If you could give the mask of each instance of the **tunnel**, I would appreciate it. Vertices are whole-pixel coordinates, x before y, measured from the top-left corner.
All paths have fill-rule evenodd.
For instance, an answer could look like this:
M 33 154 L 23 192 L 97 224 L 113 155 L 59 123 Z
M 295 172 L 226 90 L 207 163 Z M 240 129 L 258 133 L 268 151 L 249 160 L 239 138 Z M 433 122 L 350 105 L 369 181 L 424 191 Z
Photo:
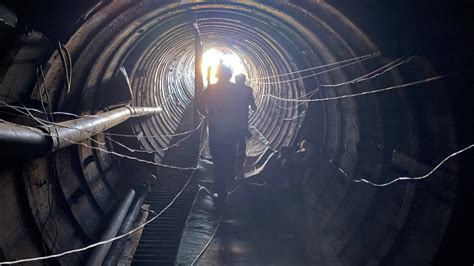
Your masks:
M 387 265 L 472 265 L 472 178 L 473 111 L 472 104 L 473 35 L 472 4 L 468 1 L 395 1 L 384 3 L 367 0 L 357 2 L 341 0 L 215 1 L 92 0 L 84 1 L 22 1 L 0 2 L 1 69 L 0 79 L 2 158 L 0 180 L 0 265 L 16 262 L 37 265 L 132 265 Z M 250 132 L 244 169 L 247 180 L 257 180 L 279 153 L 306 140 L 315 152 L 310 163 L 296 169 L 284 168 L 284 180 L 304 172 L 304 176 L 292 191 L 273 189 L 273 183 L 249 181 L 239 188 L 232 222 L 250 221 L 258 236 L 234 247 L 233 237 L 250 234 L 245 227 L 225 231 L 217 215 L 200 213 L 202 205 L 212 199 L 212 178 L 205 179 L 212 169 L 206 118 L 198 113 L 195 100 L 208 84 L 200 64 L 206 51 L 213 50 L 238 58 L 259 107 L 249 117 Z M 207 234 L 192 226 L 197 218 L 213 220 Z M 275 239 L 264 230 L 278 228 Z M 187 247 L 192 254 L 185 257 Z

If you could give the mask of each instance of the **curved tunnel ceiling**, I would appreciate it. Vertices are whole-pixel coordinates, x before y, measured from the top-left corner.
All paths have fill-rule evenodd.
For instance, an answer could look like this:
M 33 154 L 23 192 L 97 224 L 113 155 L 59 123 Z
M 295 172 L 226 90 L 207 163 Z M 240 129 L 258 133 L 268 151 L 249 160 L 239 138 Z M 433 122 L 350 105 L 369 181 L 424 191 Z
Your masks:
M 287 2 L 268 5 L 253 3 L 199 3 L 165 5 L 145 1 L 125 11 L 103 29 L 86 48 L 78 60 L 76 73 L 77 87 L 93 88 L 114 74 L 120 65 L 125 65 L 130 74 L 136 105 L 164 105 L 165 112 L 159 117 L 143 124 L 141 129 L 148 135 L 170 135 L 175 130 L 186 107 L 193 97 L 194 69 L 194 36 L 191 23 L 196 19 L 200 29 L 204 47 L 213 47 L 233 50 L 243 58 L 254 88 L 259 111 L 251 117 L 251 123 L 266 137 L 273 148 L 293 143 L 306 113 L 307 104 L 273 100 L 269 94 L 285 98 L 299 98 L 318 89 L 318 83 L 330 84 L 345 80 L 352 75 L 366 72 L 362 63 L 346 69 L 342 68 L 310 78 L 297 79 L 316 71 L 303 72 L 276 78 L 265 79 L 281 73 L 292 73 L 298 70 L 332 63 L 342 60 L 376 52 L 376 48 L 342 15 L 328 5 L 316 5 L 312 13 L 299 6 Z M 170 142 L 168 137 L 144 145 L 156 150 L 165 147 Z M 328 90 L 318 92 L 322 97 L 352 92 L 350 87 L 343 87 L 336 92 Z M 78 75 L 88 68 L 84 64 L 90 65 L 92 74 L 87 77 Z M 263 150 L 262 144 L 256 143 L 255 151 Z M 97 55 L 97 61 L 91 54 Z M 327 21 L 335 23 L 330 26 Z M 320 136 L 324 139 L 331 136 Z
M 311 203 L 317 214 L 308 214 L 314 226 L 307 236 L 329 244 L 321 253 L 328 261 L 351 262 L 358 264 L 380 263 L 414 255 L 411 246 L 422 243 L 428 235 L 432 241 L 417 250 L 420 261 L 429 261 L 434 255 L 448 221 L 453 199 L 449 196 L 441 207 L 442 211 L 429 218 L 422 216 L 433 208 L 429 203 L 432 195 L 418 194 L 415 183 L 404 183 L 382 190 L 348 181 L 367 175 L 374 181 L 387 182 L 385 172 L 378 166 L 390 163 L 393 150 L 400 150 L 415 157 L 419 154 L 419 140 L 407 93 L 400 91 L 371 96 L 313 103 L 303 103 L 277 100 L 267 95 L 293 99 L 324 98 L 361 92 L 403 83 L 402 74 L 393 70 L 378 78 L 363 83 L 323 89 L 319 84 L 335 84 L 359 77 L 386 64 L 389 60 L 378 54 L 377 47 L 348 19 L 331 6 L 323 2 L 295 1 L 233 2 L 182 1 L 178 3 L 162 3 L 158 1 L 142 1 L 136 4 L 116 3 L 105 6 L 81 26 L 66 44 L 74 60 L 72 88 L 66 93 L 60 59 L 56 53 L 50 60 L 51 66 L 46 74 L 46 83 L 53 88 L 59 88 L 51 95 L 57 110 L 88 114 L 96 111 L 96 92 L 103 82 L 113 76 L 122 65 L 129 73 L 134 97 L 133 104 L 139 106 L 163 106 L 164 112 L 158 116 L 132 124 L 133 132 L 158 138 L 140 138 L 139 148 L 158 151 L 154 159 L 159 162 L 163 157 L 163 148 L 167 147 L 194 95 L 194 21 L 198 24 L 204 48 L 215 48 L 233 51 L 243 59 L 259 108 L 251 117 L 250 122 L 267 140 L 258 139 L 254 142 L 251 156 L 258 156 L 269 144 L 274 150 L 303 138 L 309 139 L 318 150 L 323 150 L 329 165 L 320 164 L 304 195 L 316 199 Z M 404 247 L 403 240 L 407 234 L 406 223 L 415 221 L 418 228 L 430 223 L 426 229 L 410 235 L 412 244 Z M 438 126 L 451 124 L 449 117 L 432 126 L 432 135 L 455 135 L 454 128 L 442 133 Z M 453 137 L 444 142 L 436 140 L 434 144 L 438 151 L 446 151 L 456 142 Z M 114 160 L 113 155 L 103 154 L 95 158 L 100 167 Z M 444 188 L 441 180 L 437 180 L 433 190 L 453 193 L 453 187 Z M 333 63 L 363 56 L 343 68 Z M 80 148 L 80 158 L 86 158 L 91 151 Z M 298 71 L 324 65 L 333 66 L 304 72 Z M 438 162 L 442 155 L 432 154 L 430 159 Z M 58 240 L 66 250 L 67 237 Z M 426 74 L 434 74 L 421 62 L 420 67 L 428 69 Z M 285 73 L 292 74 L 274 77 Z

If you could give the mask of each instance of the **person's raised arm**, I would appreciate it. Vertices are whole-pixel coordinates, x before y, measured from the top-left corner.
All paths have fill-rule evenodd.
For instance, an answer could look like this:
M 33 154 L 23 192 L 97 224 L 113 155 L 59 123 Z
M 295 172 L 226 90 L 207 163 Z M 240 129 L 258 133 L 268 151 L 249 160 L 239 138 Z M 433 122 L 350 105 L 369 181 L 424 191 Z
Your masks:
M 209 86 L 211 82 L 211 71 L 212 69 L 210 65 L 207 69 L 207 77 L 206 75 L 207 81 L 207 86 Z

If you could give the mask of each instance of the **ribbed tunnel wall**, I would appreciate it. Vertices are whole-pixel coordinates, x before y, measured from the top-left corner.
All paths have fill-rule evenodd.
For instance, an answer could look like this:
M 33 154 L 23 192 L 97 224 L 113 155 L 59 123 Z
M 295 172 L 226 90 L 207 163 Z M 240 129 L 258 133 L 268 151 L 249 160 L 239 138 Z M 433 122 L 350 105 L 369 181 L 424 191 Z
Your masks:
M 285 31 L 298 33 L 295 28 L 290 28 L 281 18 L 247 5 L 237 4 L 208 4 L 182 5 L 174 4 L 164 8 L 141 13 L 135 8 L 128 11 L 125 16 L 129 17 L 136 16 L 140 17 L 140 22 L 123 29 L 123 32 L 132 31 L 131 35 L 140 35 L 135 43 L 130 43 L 130 50 L 122 49 L 124 53 L 124 63 L 131 71 L 132 86 L 135 92 L 135 100 L 138 105 L 148 104 L 164 106 L 165 111 L 161 116 L 151 120 L 138 129 L 153 135 L 171 135 L 178 125 L 182 114 L 194 96 L 194 34 L 192 26 L 193 20 L 197 19 L 204 48 L 216 48 L 232 51 L 242 57 L 250 79 L 256 79 L 280 73 L 285 73 L 299 69 L 294 62 L 302 60 L 304 68 L 311 65 L 296 51 L 310 49 L 308 43 L 301 40 L 289 40 Z M 268 140 L 275 148 L 289 144 L 295 139 L 298 127 L 301 125 L 303 108 L 297 108 L 295 103 L 276 103 L 266 96 L 271 94 L 295 99 L 304 93 L 305 86 L 301 80 L 291 83 L 279 84 L 261 84 L 255 83 L 255 95 L 260 109 L 251 118 L 251 122 Z M 166 147 L 170 139 L 165 137 L 146 144 L 147 147 L 158 149 Z M 255 143 L 252 150 L 255 156 L 266 147 L 260 142 Z M 268 19 L 274 20 L 275 26 L 268 25 Z M 115 39 L 131 37 L 124 34 Z M 307 85 L 314 84 L 314 80 L 308 81 Z M 270 83 L 275 79 L 263 81 Z M 122 56 L 115 53 L 115 57 Z M 288 50 L 292 45 L 294 49 Z
M 308 138 L 321 153 L 318 158 L 321 162 L 302 192 L 305 199 L 305 242 L 312 261 L 321 265 L 372 265 L 383 262 L 396 264 L 429 262 L 434 255 L 449 217 L 454 184 L 445 184 L 440 178 L 433 180 L 430 193 L 420 192 L 415 183 L 400 183 L 388 188 L 379 189 L 351 182 L 348 178 L 366 177 L 376 181 L 386 181 L 396 174 L 383 172 L 378 166 L 390 163 L 393 150 L 399 150 L 415 158 L 420 155 L 419 133 L 415 125 L 423 115 L 412 115 L 410 94 L 403 91 L 391 92 L 380 95 L 306 104 L 271 99 L 268 94 L 284 98 L 307 98 L 306 94 L 318 88 L 318 84 L 332 84 L 356 78 L 390 61 L 383 55 L 312 77 L 303 79 L 296 78 L 321 71 L 317 70 L 268 79 L 272 76 L 336 62 L 377 52 L 375 45 L 341 13 L 325 3 L 292 1 L 233 2 L 221 3 L 194 1 L 166 4 L 155 1 L 142 1 L 136 4 L 114 2 L 102 8 L 79 28 L 67 44 L 74 63 L 72 89 L 66 92 L 60 58 L 57 53 L 49 60 L 50 66 L 46 74 L 46 82 L 51 89 L 51 103 L 56 110 L 84 113 L 96 112 L 97 93 L 102 82 L 113 76 L 124 65 L 129 74 L 134 96 L 133 103 L 138 106 L 163 106 L 164 112 L 158 116 L 133 124 L 129 132 L 157 137 L 140 139 L 135 145 L 139 148 L 158 151 L 154 159 L 160 161 L 182 116 L 194 97 L 194 36 L 192 24 L 196 18 L 205 48 L 230 49 L 242 58 L 252 83 L 259 110 L 251 116 L 251 124 L 261 132 L 272 148 L 293 144 L 300 138 Z M 103 225 L 101 218 L 106 217 L 120 193 L 114 184 L 126 178 L 117 173 L 118 158 L 82 147 L 62 151 L 54 156 L 60 161 L 58 190 L 65 199 L 69 199 L 77 187 L 89 187 L 84 200 L 56 206 L 58 214 L 64 213 L 58 223 L 70 234 L 62 234 L 54 241 L 52 232 L 46 235 L 48 246 L 55 242 L 55 253 L 95 241 Z M 394 70 L 379 78 L 364 83 L 333 88 L 321 88 L 312 98 L 323 98 L 360 92 L 402 83 L 403 74 Z M 437 153 L 429 155 L 425 161 L 439 161 L 455 142 L 450 116 L 445 117 L 429 127 Z M 46 216 L 48 207 L 35 205 L 34 201 L 46 197 L 46 191 L 28 185 L 32 170 L 25 175 L 30 209 Z M 265 141 L 258 139 L 253 146 L 252 157 L 265 150 Z M 32 164 L 48 175 L 47 160 L 37 160 Z M 426 69 L 418 78 L 433 74 L 421 59 L 415 69 Z M 70 257 L 60 262 L 82 260 L 81 255 L 75 259 Z M 42 218 L 35 217 L 37 224 L 41 224 Z M 338 168 L 347 173 L 347 179 Z M 55 227 L 45 227 L 47 232 Z M 439 128 L 451 128 L 442 132 Z M 72 234 L 76 242 L 70 242 Z

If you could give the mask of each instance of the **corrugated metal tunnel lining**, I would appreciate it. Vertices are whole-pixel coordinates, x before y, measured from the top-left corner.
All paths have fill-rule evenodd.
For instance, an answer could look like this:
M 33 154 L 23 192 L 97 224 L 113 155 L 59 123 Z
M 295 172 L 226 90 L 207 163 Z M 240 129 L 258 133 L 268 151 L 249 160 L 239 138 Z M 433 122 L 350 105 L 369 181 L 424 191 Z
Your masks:
M 285 33 L 278 29 L 262 25 L 259 17 L 249 13 L 253 7 L 239 4 L 206 4 L 185 6 L 173 6 L 143 14 L 139 17 L 144 23 L 134 26 L 134 32 L 141 35 L 140 40 L 133 44 L 133 49 L 124 60 L 124 64 L 132 69 L 131 77 L 137 104 L 163 105 L 165 110 L 162 116 L 155 121 L 150 121 L 154 126 L 142 125 L 143 129 L 151 134 L 170 134 L 177 126 L 182 113 L 193 97 L 194 79 L 194 35 L 189 10 L 194 9 L 193 13 L 197 20 L 205 47 L 231 49 L 242 57 L 248 70 L 250 79 L 267 76 L 271 73 L 285 73 L 297 69 L 296 64 L 289 61 L 302 60 L 301 54 L 286 52 L 285 48 L 296 44 L 284 39 Z M 284 122 L 280 118 L 293 118 L 301 114 L 301 109 L 291 107 L 297 103 L 283 103 L 285 109 L 277 108 L 275 102 L 264 95 L 279 92 L 285 93 L 284 97 L 300 97 L 304 92 L 304 85 L 299 81 L 293 83 L 265 85 L 260 83 L 255 86 L 255 95 L 261 111 L 253 115 L 251 121 L 269 140 L 274 147 L 289 144 L 295 138 L 297 130 L 303 119 L 294 119 Z M 164 140 L 160 143 L 149 143 L 147 147 L 162 148 L 168 141 Z M 279 116 L 268 116 L 269 111 L 276 111 Z M 265 28 L 269 28 L 265 33 Z
M 352 178 L 367 176 L 376 181 L 384 181 L 391 177 L 377 167 L 390 162 L 393 150 L 399 150 L 415 158 L 420 154 L 417 120 L 410 107 L 410 94 L 402 91 L 369 97 L 309 104 L 273 100 L 268 94 L 286 98 L 299 98 L 318 88 L 318 84 L 331 84 L 351 80 L 385 64 L 388 60 L 381 56 L 309 78 L 297 79 L 318 70 L 271 79 L 262 79 L 273 75 L 292 72 L 377 52 L 375 45 L 343 15 L 326 3 L 288 1 L 208 3 L 199 1 L 188 3 L 162 3 L 155 1 L 143 1 L 132 5 L 115 2 L 105 6 L 82 25 L 66 44 L 74 61 L 72 86 L 69 93 L 65 88 L 61 62 L 58 53 L 52 56 L 45 83 L 51 88 L 51 104 L 56 110 L 87 114 L 96 112 L 101 100 L 98 95 L 102 82 L 112 77 L 122 65 L 129 71 L 135 106 L 163 106 L 164 112 L 151 119 L 132 124 L 125 132 L 144 135 L 133 146 L 138 149 L 157 150 L 154 160 L 161 161 L 164 155 L 162 149 L 167 147 L 194 95 L 194 39 L 192 24 L 196 18 L 205 47 L 229 48 L 243 59 L 254 88 L 259 111 L 251 116 L 251 122 L 275 149 L 293 143 L 300 137 L 308 138 L 319 148 L 323 149 L 333 164 L 342 169 Z M 417 190 L 417 184 L 398 184 L 390 189 L 379 190 L 350 182 L 336 169 L 321 169 L 304 193 L 310 199 L 308 218 L 314 226 L 306 239 L 310 252 L 318 251 L 318 240 L 330 244 L 332 253 L 322 254 L 344 263 L 365 264 L 408 260 L 416 252 L 418 262 L 429 262 L 435 252 L 449 218 L 455 183 L 444 184 L 439 178 L 434 181 L 432 194 Z M 52 226 L 46 228 L 46 244 L 56 252 L 82 246 L 94 241 L 104 225 L 102 221 L 115 206 L 119 192 L 116 184 L 125 178 L 120 174 L 120 161 L 115 156 L 98 152 L 90 148 L 79 146 L 52 155 L 58 162 L 58 189 L 65 201 L 55 210 L 61 217 L 58 222 L 67 233 L 55 239 Z M 38 159 L 24 173 L 30 207 L 34 213 L 41 213 L 35 218 L 38 225 L 47 216 L 48 207 L 34 205 L 46 198 L 47 190 L 33 186 L 30 179 L 53 174 L 48 159 Z M 332 89 L 321 89 L 314 97 L 326 97 L 349 94 L 402 83 L 403 73 L 392 71 L 382 77 L 364 83 Z M 449 115 L 430 126 L 433 144 L 439 152 L 429 156 L 430 161 L 439 161 L 455 142 L 453 129 Z M 256 139 L 251 155 L 256 156 L 265 149 L 265 142 Z M 60 263 L 81 262 L 87 255 L 81 254 L 76 257 L 60 259 Z M 433 216 L 423 217 L 439 203 L 441 211 Z M 110 149 L 118 148 L 101 135 L 96 140 L 107 142 Z M 418 228 L 428 225 L 425 229 L 409 235 L 410 227 Z M 409 248 L 425 242 L 430 242 L 415 250 Z M 416 69 L 426 67 L 426 63 L 420 60 Z M 88 190 L 83 200 L 78 189 Z M 407 237 L 411 245 L 403 245 Z M 145 138 L 153 135 L 160 135 L 156 138 Z

